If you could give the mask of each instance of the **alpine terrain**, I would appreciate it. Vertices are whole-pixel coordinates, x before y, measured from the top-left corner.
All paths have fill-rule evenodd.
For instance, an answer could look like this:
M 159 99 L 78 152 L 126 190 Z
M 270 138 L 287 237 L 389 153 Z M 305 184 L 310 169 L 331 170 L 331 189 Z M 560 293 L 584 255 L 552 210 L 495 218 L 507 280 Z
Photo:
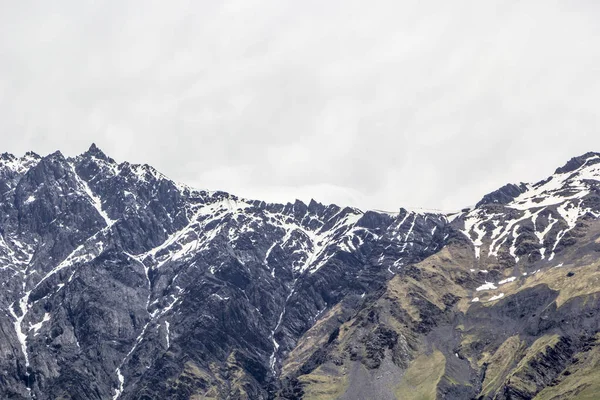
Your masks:
M 174 182 L 148 165 L 117 163 L 94 145 L 85 153 L 69 158 L 58 152 L 42 157 L 33 153 L 0 155 L 0 398 L 5 399 L 441 399 L 600 399 L 600 154 L 590 153 L 572 159 L 547 178 L 534 184 L 509 184 L 487 195 L 473 207 L 451 214 L 401 209 L 393 213 L 303 202 L 276 204 L 240 198 L 226 192 L 198 190 Z

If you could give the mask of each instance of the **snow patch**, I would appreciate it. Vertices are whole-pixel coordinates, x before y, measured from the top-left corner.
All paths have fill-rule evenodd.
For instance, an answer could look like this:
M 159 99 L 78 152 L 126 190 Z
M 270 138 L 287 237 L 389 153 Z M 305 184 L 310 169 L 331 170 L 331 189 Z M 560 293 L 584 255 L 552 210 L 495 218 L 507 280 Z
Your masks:
M 165 335 L 167 348 L 171 347 L 170 346 L 170 323 L 167 321 L 165 321 L 165 325 L 166 333 Z
M 21 315 L 19 316 L 15 313 L 14 308 L 14 303 L 9 307 L 9 311 L 11 315 L 15 319 L 14 326 L 16 333 L 18 339 L 21 346 L 21 349 L 25 359 L 25 365 L 27 369 L 29 366 L 29 360 L 27 348 L 27 336 L 22 330 L 22 322 L 27 314 L 29 307 L 28 302 L 31 291 L 27 291 L 19 300 L 19 308 Z M 29 374 L 26 370 L 26 376 L 29 376 Z
M 498 282 L 498 285 L 501 285 L 512 282 L 516 280 L 516 277 L 512 276 L 514 277 L 510 277 L 506 279 L 502 280 Z
M 34 335 L 35 337 L 38 333 L 38 332 L 42 327 L 44 323 L 50 320 L 50 318 L 51 318 L 49 313 L 45 313 L 43 319 L 38 323 L 34 324 L 30 324 L 30 329 L 29 327 L 30 332 L 32 330 L 34 331 Z
M 494 301 L 500 299 L 504 297 L 504 293 L 500 293 L 500 294 L 493 296 L 487 301 L 489 302 Z
M 491 282 L 487 282 L 487 280 L 485 284 L 480 286 L 477 289 L 476 287 L 476 291 L 493 290 L 497 289 L 497 287 Z

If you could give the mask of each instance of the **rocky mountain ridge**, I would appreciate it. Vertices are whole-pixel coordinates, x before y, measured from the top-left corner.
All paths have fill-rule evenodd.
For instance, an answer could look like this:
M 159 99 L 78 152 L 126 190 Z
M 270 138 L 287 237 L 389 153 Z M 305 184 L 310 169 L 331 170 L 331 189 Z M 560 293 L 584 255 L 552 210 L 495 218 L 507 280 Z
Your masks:
M 508 347 L 527 354 L 539 339 L 558 352 L 565 370 L 584 347 L 594 349 L 598 323 L 591 316 L 572 322 L 584 326 L 585 338 L 565 331 L 524 335 L 534 322 L 516 324 L 504 310 L 501 318 L 491 318 L 525 293 L 535 293 L 555 305 L 565 296 L 555 281 L 566 266 L 580 267 L 586 280 L 569 292 L 568 301 L 584 301 L 573 315 L 586 315 L 598 307 L 595 259 L 598 243 L 600 155 L 592 153 L 573 159 L 548 179 L 532 185 L 508 185 L 484 197 L 473 210 L 449 215 L 404 210 L 388 213 L 303 202 L 274 204 L 244 199 L 227 193 L 196 190 L 171 181 L 150 166 L 116 162 L 94 145 L 78 157 L 64 157 L 59 151 L 43 158 L 31 152 L 20 158 L 6 154 L 0 155 L 0 279 L 3 289 L 0 299 L 0 362 L 3 372 L 0 391 L 6 398 L 24 399 L 353 398 L 395 398 L 400 393 L 420 393 L 421 387 L 439 398 L 522 398 L 543 392 L 551 382 L 536 382 L 535 390 L 524 391 L 501 380 L 511 374 L 504 370 L 492 386 L 482 377 Z M 424 383 L 412 383 L 413 368 L 444 359 L 444 370 Z M 503 326 L 515 325 L 511 336 L 490 340 L 490 331 L 501 319 Z M 552 318 L 566 310 L 561 302 Z

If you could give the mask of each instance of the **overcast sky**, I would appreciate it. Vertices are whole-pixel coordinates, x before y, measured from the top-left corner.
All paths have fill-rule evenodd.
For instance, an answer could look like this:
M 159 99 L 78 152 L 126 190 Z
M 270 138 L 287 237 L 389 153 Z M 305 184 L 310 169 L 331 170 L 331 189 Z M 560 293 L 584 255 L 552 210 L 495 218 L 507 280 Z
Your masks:
M 80 154 L 93 142 L 118 161 L 148 163 L 174 179 L 201 188 L 225 190 L 248 197 L 276 201 L 310 199 L 368 208 L 395 210 L 402 206 L 451 210 L 475 203 L 482 195 L 506 183 L 539 180 L 572 157 L 590 151 L 600 151 L 600 6 L 599 0 L 525 1 L 272 0 L 110 1 L 0 1 L 0 151 L 22 154 L 30 149 L 44 155 L 59 149 L 66 155 Z

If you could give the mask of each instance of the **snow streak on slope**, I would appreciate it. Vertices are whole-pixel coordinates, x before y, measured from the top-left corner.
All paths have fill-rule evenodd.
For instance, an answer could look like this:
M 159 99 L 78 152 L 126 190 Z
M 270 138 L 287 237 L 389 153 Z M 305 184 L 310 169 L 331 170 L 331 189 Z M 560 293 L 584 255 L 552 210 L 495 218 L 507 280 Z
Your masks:
M 596 181 L 600 180 L 600 163 L 593 164 L 592 162 L 599 160 L 600 156 L 592 156 L 586 160 L 585 164 L 575 171 L 552 175 L 549 180 L 538 183 L 534 185 L 530 185 L 528 190 L 513 200 L 508 206 L 515 209 L 522 210 L 549 206 L 559 204 L 569 200 L 579 199 L 589 194 L 589 186 L 584 180 L 591 180 Z
M 27 315 L 29 298 L 31 291 L 27 291 L 19 300 L 18 303 L 20 314 L 19 316 L 14 310 L 15 304 L 14 302 L 9 308 L 9 311 L 12 317 L 15 319 L 14 326 L 18 340 L 21 345 L 21 349 L 24 356 L 26 369 L 30 366 L 29 362 L 29 358 L 27 348 L 27 334 L 23 332 L 22 327 L 22 323 L 26 315 Z M 26 375 L 28 376 L 30 372 L 26 371 Z
M 567 233 L 575 228 L 577 222 L 582 216 L 591 212 L 590 208 L 583 208 L 581 199 L 576 204 L 573 202 L 567 202 L 556 208 L 561 217 L 567 224 L 569 228 L 562 230 L 558 233 L 557 238 L 552 248 L 552 252 L 548 260 L 550 261 L 554 259 L 556 249 L 561 240 Z
M 473 212 L 473 215 L 469 215 L 464 221 L 465 227 L 461 232 L 472 242 L 475 252 L 475 256 L 478 260 L 480 257 L 480 249 L 483 244 L 482 240 L 486 233 L 485 229 L 483 225 L 494 217 L 494 215 L 490 216 L 486 216 L 481 210 L 477 210 Z M 474 233 L 474 238 L 472 237 L 472 233 Z
M 282 213 L 275 213 L 255 206 L 244 200 L 225 198 L 213 202 L 198 204 L 191 207 L 192 214 L 187 225 L 173 234 L 159 246 L 135 257 L 149 263 L 154 268 L 159 268 L 168 262 L 182 261 L 209 248 L 211 241 L 220 235 L 227 238 L 228 242 L 233 245 L 245 234 L 267 231 L 274 228 L 281 232 L 280 236 L 267 250 L 264 257 L 264 262 L 267 266 L 269 257 L 276 246 L 283 248 L 295 248 L 300 254 L 294 262 L 293 269 L 298 273 L 308 272 L 313 273 L 326 263 L 336 250 L 350 250 L 354 243 L 354 237 L 364 230 L 363 228 L 352 229 L 363 213 L 355 209 L 343 215 L 339 212 L 326 221 L 319 220 L 317 216 L 306 215 L 303 220 L 297 220 L 292 216 Z M 331 227 L 325 227 L 328 222 L 334 222 Z M 276 271 L 272 270 L 272 276 Z
M 284 317 L 286 310 L 287 303 L 294 293 L 297 279 L 292 283 L 290 291 L 286 298 L 284 303 L 283 308 L 280 314 L 276 325 L 271 333 L 271 338 L 273 345 L 273 352 L 270 357 L 270 367 L 274 375 L 276 372 L 277 353 L 279 349 L 279 343 L 275 339 L 275 335 L 277 331 L 280 327 Z
M 145 265 L 150 265 L 152 269 L 157 269 L 169 262 L 183 261 L 204 250 L 208 249 L 210 242 L 220 234 L 224 228 L 221 224 L 214 223 L 224 219 L 227 216 L 232 216 L 242 212 L 251 205 L 243 201 L 237 201 L 228 199 L 208 204 L 196 204 L 191 206 L 189 212 L 191 215 L 186 226 L 170 235 L 162 244 L 144 253 L 136 255 L 137 259 L 143 261 Z M 208 228 L 209 224 L 213 226 L 213 229 Z
M 44 276 L 35 286 L 35 288 L 39 287 L 41 283 L 62 270 L 78 264 L 82 264 L 90 262 L 102 253 L 105 248 L 105 243 L 108 239 L 106 235 L 108 235 L 111 226 L 107 226 L 99 231 L 88 239 L 74 250 L 60 263 L 54 268 L 46 274 Z
M 480 258 L 484 241 L 488 243 L 487 257 L 497 257 L 504 245 L 517 264 L 521 260 L 518 254 L 521 235 L 528 230 L 525 226 L 532 226 L 534 235 L 539 243 L 539 257 L 547 260 L 554 260 L 556 250 L 567 233 L 574 229 L 581 218 L 587 215 L 599 218 L 600 214 L 585 205 L 584 199 L 591 193 L 600 180 L 600 156 L 594 155 L 587 158 L 583 164 L 574 170 L 555 174 L 545 180 L 533 185 L 528 185 L 528 189 L 506 205 L 504 210 L 495 211 L 500 206 L 481 207 L 464 214 L 462 218 L 464 225 L 463 233 L 472 242 L 476 259 Z M 565 229 L 557 229 L 561 224 L 566 225 Z
M 312 250 L 303 266 L 298 269 L 301 274 L 308 269 L 311 274 L 315 272 L 329 260 L 334 252 L 327 254 L 328 247 L 335 241 L 344 240 L 346 235 L 358 221 L 363 213 L 354 213 L 346 215 L 337 221 L 335 225 L 331 229 L 325 230 L 322 229 L 316 232 L 304 231 L 310 239 L 312 244 Z
M 76 180 L 87 196 L 90 202 L 104 220 L 107 226 L 113 225 L 116 221 L 112 220 L 108 215 L 102 208 L 102 203 L 101 199 L 94 194 L 87 183 L 77 173 L 73 164 L 69 163 L 71 169 Z

